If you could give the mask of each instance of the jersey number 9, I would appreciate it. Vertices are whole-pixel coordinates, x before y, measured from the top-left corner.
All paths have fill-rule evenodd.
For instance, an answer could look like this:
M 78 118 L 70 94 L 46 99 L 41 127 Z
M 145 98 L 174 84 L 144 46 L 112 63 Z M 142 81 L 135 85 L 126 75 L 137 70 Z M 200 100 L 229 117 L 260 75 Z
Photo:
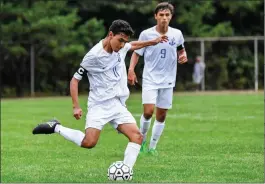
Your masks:
M 166 49 L 161 49 L 160 55 L 161 53 L 161 58 L 166 58 Z

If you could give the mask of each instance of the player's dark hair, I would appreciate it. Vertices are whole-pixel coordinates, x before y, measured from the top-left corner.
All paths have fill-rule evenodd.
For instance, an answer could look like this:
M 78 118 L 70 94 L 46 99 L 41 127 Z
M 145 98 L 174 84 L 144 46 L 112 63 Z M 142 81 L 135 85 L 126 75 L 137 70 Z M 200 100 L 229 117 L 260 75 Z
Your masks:
M 167 2 L 164 2 L 160 3 L 156 6 L 154 14 L 155 13 L 156 15 L 159 11 L 168 9 L 168 11 L 169 9 L 171 13 L 173 16 L 174 10 L 174 9 L 173 5 Z
M 109 26 L 109 31 L 112 31 L 114 35 L 121 33 L 123 33 L 128 36 L 132 36 L 134 33 L 133 29 L 132 28 L 129 23 L 123 20 L 118 19 L 118 20 L 113 21 L 110 27 Z

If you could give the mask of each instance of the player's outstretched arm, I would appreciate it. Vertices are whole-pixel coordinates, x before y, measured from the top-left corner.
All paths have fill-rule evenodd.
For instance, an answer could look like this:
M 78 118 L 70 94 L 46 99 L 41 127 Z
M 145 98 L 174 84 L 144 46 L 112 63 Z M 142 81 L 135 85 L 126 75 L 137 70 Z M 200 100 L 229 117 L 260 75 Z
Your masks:
M 183 49 L 177 51 L 178 53 L 178 62 L 181 64 L 183 64 L 187 62 L 188 60 L 187 58 L 187 54 L 185 48 L 181 48 Z
M 82 110 L 79 105 L 78 100 L 78 86 L 79 80 L 74 77 L 73 77 L 70 83 L 70 93 L 72 98 L 73 108 L 73 115 L 77 120 L 81 118 L 82 114 Z
M 128 83 L 131 85 L 135 85 L 135 83 L 138 83 L 136 74 L 135 74 L 134 70 L 136 65 L 137 65 L 139 58 L 139 54 L 138 54 L 135 52 L 134 51 L 131 57 L 130 64 L 128 71 Z
M 162 36 L 161 36 L 155 39 L 146 41 L 133 41 L 129 43 L 132 45 L 132 46 L 130 50 L 132 51 L 143 48 L 144 47 L 155 45 L 161 42 L 165 42 L 168 41 L 168 37 L 164 35 Z

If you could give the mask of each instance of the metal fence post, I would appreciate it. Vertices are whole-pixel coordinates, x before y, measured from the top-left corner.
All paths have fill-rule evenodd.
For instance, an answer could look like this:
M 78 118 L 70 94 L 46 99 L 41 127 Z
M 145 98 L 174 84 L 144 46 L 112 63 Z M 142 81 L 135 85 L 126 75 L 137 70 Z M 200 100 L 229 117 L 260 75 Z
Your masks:
M 32 97 L 35 96 L 35 85 L 34 87 L 35 81 L 35 77 L 34 73 L 35 67 L 35 51 L 34 46 L 35 45 L 31 44 L 30 51 L 30 78 L 31 86 L 30 84 L 31 90 L 31 95 Z
M 254 67 L 255 65 L 254 69 L 254 73 L 255 77 L 254 76 L 255 84 L 255 91 L 258 91 L 258 40 L 256 37 L 254 40 Z
M 201 49 L 201 59 L 205 64 L 205 49 L 204 40 L 201 40 L 200 44 L 201 46 L 200 51 Z M 205 91 L 205 71 L 204 69 L 203 77 L 201 83 L 201 90 L 204 91 Z

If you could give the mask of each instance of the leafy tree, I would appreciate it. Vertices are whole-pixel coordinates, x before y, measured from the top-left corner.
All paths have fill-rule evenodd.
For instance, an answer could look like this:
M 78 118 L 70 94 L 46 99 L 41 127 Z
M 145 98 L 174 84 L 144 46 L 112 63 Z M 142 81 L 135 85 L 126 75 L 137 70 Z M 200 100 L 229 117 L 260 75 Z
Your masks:
M 1 46 L 4 50 L 5 65 L 10 66 L 12 71 L 16 71 L 12 77 L 7 80 L 3 80 L 6 86 L 12 86 L 15 79 L 17 96 L 22 96 L 24 88 L 26 88 L 26 82 L 29 81 L 28 69 L 26 69 L 29 65 L 30 46 L 34 45 L 35 49 L 36 65 L 36 78 L 38 82 L 36 86 L 38 90 L 52 87 L 55 88 L 64 81 L 68 84 L 69 76 L 73 74 L 73 69 L 79 64 L 87 49 L 90 47 L 105 34 L 105 31 L 102 20 L 98 20 L 94 18 L 87 20 L 80 25 L 81 20 L 77 13 L 77 9 L 68 7 L 65 1 L 41 1 L 31 2 L 21 1 L 23 2 L 2 3 L 2 18 L 4 22 L 2 25 L 2 40 L 3 42 Z M 9 77 L 7 71 L 2 69 L 3 75 L 5 77 Z M 61 78 L 60 74 L 67 73 L 67 78 Z
M 106 34 L 106 30 L 115 19 L 123 19 L 128 21 L 136 32 L 133 39 L 137 39 L 141 31 L 155 25 L 154 10 L 160 0 L 148 1 L 138 1 L 120 0 L 110 1 L 106 0 L 94 1 L 79 1 L 75 0 L 61 1 L 37 1 L 29 0 L 21 1 L 15 0 L 11 1 L 3 0 L 1 4 L 1 46 L 0 44 L 2 62 L 0 69 L 4 94 L 9 95 L 15 92 L 18 97 L 29 92 L 30 70 L 30 46 L 34 45 L 36 66 L 35 71 L 36 90 L 40 92 L 54 92 L 64 94 L 72 76 L 86 52 Z M 238 1 L 193 1 L 171 0 L 175 8 L 174 15 L 170 25 L 180 29 L 186 37 L 207 37 L 263 35 L 263 24 L 264 20 L 263 1 L 256 0 Z M 246 89 L 253 88 L 253 45 L 245 42 L 236 43 L 224 42 L 209 43 L 205 41 L 206 77 L 206 89 Z M 191 75 L 193 67 L 193 58 L 200 54 L 200 43 L 188 42 L 185 45 L 188 51 L 189 63 L 178 67 L 177 90 L 187 90 L 191 81 Z M 263 56 L 262 51 L 263 43 L 259 42 L 259 84 L 263 85 Z M 143 58 L 136 69 L 137 75 L 142 76 Z M 81 83 L 80 91 L 87 89 L 86 83 Z M 130 53 L 126 59 L 127 66 L 129 65 Z

